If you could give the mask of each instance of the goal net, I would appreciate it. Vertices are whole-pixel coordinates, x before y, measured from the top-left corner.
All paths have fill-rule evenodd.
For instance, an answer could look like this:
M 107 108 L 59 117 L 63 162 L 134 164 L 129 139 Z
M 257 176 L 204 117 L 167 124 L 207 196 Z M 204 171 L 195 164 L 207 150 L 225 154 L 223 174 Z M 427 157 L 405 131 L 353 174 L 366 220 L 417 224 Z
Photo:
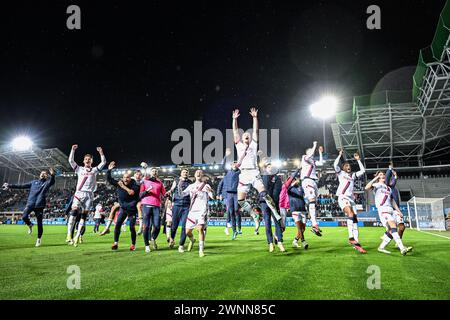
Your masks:
M 435 230 L 444 231 L 446 230 L 446 226 L 444 210 L 444 198 L 423 198 L 413 197 L 407 202 L 408 214 L 408 218 L 410 223 L 410 227 L 419 230 Z

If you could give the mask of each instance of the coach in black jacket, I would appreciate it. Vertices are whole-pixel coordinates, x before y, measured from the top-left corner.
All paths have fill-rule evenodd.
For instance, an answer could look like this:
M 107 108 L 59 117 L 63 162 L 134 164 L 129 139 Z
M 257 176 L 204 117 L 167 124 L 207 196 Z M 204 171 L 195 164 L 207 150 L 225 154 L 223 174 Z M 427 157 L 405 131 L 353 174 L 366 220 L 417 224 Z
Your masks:
M 137 213 L 137 204 L 139 201 L 139 195 L 140 187 L 136 181 L 131 178 L 131 173 L 126 172 L 119 181 L 114 179 L 111 174 L 112 170 L 115 166 L 115 162 L 111 162 L 108 167 L 107 176 L 107 181 L 113 186 L 117 187 L 117 191 L 120 207 L 119 213 L 116 221 L 114 233 L 114 243 L 112 246 L 112 250 L 117 250 L 122 225 L 127 217 L 130 223 L 130 230 L 132 243 L 130 247 L 131 252 L 135 250 L 136 238 L 136 232 L 135 228 Z
M 6 183 L 3 185 L 3 189 L 30 189 L 28 199 L 23 214 L 22 218 L 25 223 L 29 229 L 28 233 L 31 234 L 33 225 L 29 219 L 29 215 L 34 212 L 37 220 L 38 228 L 38 235 L 36 245 L 38 248 L 41 244 L 41 240 L 43 233 L 43 211 L 46 205 L 46 197 L 48 192 L 50 188 L 55 182 L 55 174 L 54 170 L 50 168 L 49 170 L 50 174 L 46 171 L 42 171 L 38 179 L 25 184 L 10 184 Z
M 271 227 L 273 221 L 275 228 L 275 232 L 276 236 L 275 239 L 281 252 L 285 252 L 285 249 L 283 245 L 283 233 L 285 226 L 281 224 L 283 220 L 277 221 L 274 216 L 274 219 L 271 219 L 273 215 L 271 209 L 267 205 L 264 199 L 260 199 L 260 205 L 264 218 L 267 241 L 269 245 L 269 251 L 272 252 L 274 251 L 274 239 Z M 273 171 L 271 163 L 267 162 L 264 166 L 264 170 L 262 171 L 261 176 L 264 186 L 267 191 L 268 195 L 270 195 L 276 204 L 277 209 L 278 208 L 279 198 L 281 190 L 282 184 L 281 178 Z

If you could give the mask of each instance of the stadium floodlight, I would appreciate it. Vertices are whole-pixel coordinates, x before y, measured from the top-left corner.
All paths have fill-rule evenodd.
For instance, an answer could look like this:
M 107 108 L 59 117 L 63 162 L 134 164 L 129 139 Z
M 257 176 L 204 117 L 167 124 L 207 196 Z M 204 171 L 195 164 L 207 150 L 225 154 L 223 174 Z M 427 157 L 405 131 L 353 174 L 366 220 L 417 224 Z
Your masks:
M 11 143 L 11 148 L 12 146 L 13 151 L 26 151 L 31 149 L 33 145 L 33 143 L 31 139 L 29 137 L 25 136 L 19 136 L 15 138 L 14 138 Z
M 313 117 L 322 119 L 323 120 L 327 119 L 335 115 L 337 107 L 337 100 L 335 97 L 329 96 L 325 96 L 317 102 L 311 105 L 310 108 L 311 113 Z
M 332 96 L 326 96 L 310 106 L 310 112 L 313 117 L 321 119 L 323 124 L 323 146 L 326 151 L 326 142 L 325 121 L 334 116 L 335 116 L 338 103 L 336 98 Z

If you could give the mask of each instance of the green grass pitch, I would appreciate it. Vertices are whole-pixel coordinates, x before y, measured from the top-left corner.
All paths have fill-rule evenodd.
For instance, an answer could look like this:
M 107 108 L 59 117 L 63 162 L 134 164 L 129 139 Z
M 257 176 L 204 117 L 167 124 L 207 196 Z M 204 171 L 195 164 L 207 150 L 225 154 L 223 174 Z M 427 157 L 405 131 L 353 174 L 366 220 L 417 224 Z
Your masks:
M 223 227 L 210 227 L 206 239 L 205 257 L 199 259 L 197 243 L 192 252 L 178 253 L 176 249 L 169 250 L 163 234 L 159 235 L 159 250 L 146 254 L 143 249 L 143 238 L 138 236 L 137 251 L 129 252 L 130 236 L 129 230 L 122 234 L 118 252 L 111 252 L 112 234 L 102 237 L 92 234 L 92 226 L 88 227 L 83 244 L 76 248 L 65 244 L 65 226 L 45 226 L 42 247 L 34 248 L 36 228 L 31 236 L 27 235 L 25 225 L 0 225 L 0 299 L 301 299 L 450 299 L 450 232 L 438 233 L 444 237 L 407 229 L 404 238 L 404 243 L 415 248 L 411 255 L 402 256 L 392 242 L 388 248 L 393 254 L 385 255 L 376 251 L 383 228 L 360 228 L 361 241 L 369 253 L 362 256 L 347 244 L 347 233 L 345 228 L 323 228 L 323 237 L 319 238 L 307 230 L 306 236 L 310 244 L 309 251 L 290 247 L 296 229 L 289 227 L 285 233 L 285 245 L 288 251 L 283 254 L 277 249 L 272 255 L 268 251 L 263 227 L 259 236 L 254 235 L 251 228 L 243 228 L 243 234 L 234 241 L 225 235 Z M 68 289 L 66 284 L 69 276 L 66 269 L 71 265 L 78 265 L 81 271 L 81 289 Z M 381 288 L 369 290 L 366 281 L 371 275 L 367 271 L 371 264 L 380 267 Z

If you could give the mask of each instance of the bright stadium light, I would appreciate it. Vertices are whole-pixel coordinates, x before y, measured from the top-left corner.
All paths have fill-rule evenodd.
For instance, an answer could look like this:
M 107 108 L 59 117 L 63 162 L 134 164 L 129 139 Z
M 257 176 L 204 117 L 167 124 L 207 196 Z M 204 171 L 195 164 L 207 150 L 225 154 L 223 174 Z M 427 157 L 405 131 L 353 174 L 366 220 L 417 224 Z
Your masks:
M 25 151 L 30 150 L 33 145 L 33 143 L 31 139 L 29 137 L 25 136 L 20 136 L 15 138 L 14 138 L 11 144 L 13 151 Z
M 332 96 L 326 96 L 310 106 L 310 112 L 313 117 L 321 119 L 323 124 L 323 145 L 325 150 L 327 150 L 326 145 L 326 134 L 325 130 L 326 130 L 325 124 L 326 120 L 334 116 L 335 116 L 338 103 L 336 98 Z
M 330 96 L 326 96 L 310 106 L 310 110 L 313 117 L 323 119 L 321 120 L 327 119 L 334 116 L 336 112 L 337 106 L 337 99 L 334 97 Z

